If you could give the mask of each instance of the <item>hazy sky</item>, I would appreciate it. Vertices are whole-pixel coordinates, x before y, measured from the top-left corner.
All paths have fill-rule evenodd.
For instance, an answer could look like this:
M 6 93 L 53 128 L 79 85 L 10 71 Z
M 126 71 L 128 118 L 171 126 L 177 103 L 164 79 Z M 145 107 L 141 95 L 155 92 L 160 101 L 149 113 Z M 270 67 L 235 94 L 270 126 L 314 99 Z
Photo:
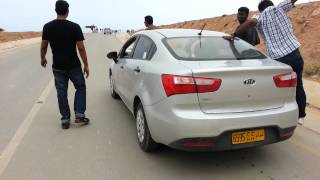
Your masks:
M 138 29 L 143 28 L 144 16 L 149 14 L 153 16 L 155 25 L 167 24 L 189 20 L 199 19 L 236 13 L 239 6 L 246 6 L 253 10 L 257 10 L 257 5 L 262 0 L 86 0 L 82 1 L 78 0 L 68 0 L 70 7 L 70 13 L 69 20 L 79 23 L 85 32 L 84 26 L 94 24 L 100 27 L 110 27 L 116 29 Z M 0 27 L 8 31 L 41 31 L 44 23 L 48 22 L 56 17 L 54 7 L 56 0 L 1 0 L 0 13 Z M 298 0 L 298 3 L 310 2 L 314 0 Z M 274 3 L 277 4 L 283 0 L 274 0 Z

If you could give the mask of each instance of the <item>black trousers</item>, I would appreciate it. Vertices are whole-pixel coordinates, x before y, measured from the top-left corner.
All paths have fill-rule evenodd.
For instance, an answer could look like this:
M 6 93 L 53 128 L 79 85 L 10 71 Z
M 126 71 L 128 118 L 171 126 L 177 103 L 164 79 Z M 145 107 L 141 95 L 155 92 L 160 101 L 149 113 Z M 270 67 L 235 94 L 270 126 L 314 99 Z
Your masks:
M 299 48 L 288 55 L 278 59 L 275 59 L 278 61 L 288 65 L 292 67 L 293 71 L 297 73 L 297 82 L 296 95 L 296 99 L 299 109 L 299 118 L 302 118 L 306 116 L 306 111 L 305 113 L 306 105 L 306 96 L 303 85 L 303 80 L 302 78 L 303 74 L 304 62 L 299 50 Z

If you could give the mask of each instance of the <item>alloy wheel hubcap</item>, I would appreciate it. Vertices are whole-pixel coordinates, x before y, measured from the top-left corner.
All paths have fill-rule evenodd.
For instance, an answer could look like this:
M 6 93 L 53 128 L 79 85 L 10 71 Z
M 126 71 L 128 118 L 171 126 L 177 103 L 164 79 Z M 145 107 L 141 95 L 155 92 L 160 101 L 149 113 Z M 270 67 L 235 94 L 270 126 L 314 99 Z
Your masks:
M 142 143 L 144 139 L 145 135 L 145 126 L 143 113 L 141 109 L 139 109 L 136 116 L 136 124 L 138 139 L 140 143 Z

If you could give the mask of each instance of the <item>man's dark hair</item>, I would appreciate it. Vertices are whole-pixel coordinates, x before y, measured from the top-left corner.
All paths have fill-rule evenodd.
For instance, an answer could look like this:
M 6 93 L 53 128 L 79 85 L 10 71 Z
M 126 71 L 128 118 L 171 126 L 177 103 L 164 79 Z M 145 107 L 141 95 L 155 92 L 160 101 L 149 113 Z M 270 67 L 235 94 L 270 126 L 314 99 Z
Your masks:
M 62 0 L 58 0 L 57 2 L 56 0 L 55 10 L 58 15 L 66 15 L 69 11 L 69 5 L 66 1 Z
M 271 6 L 274 6 L 273 2 L 270 0 L 264 0 L 260 2 L 258 6 L 259 11 L 262 12 L 267 8 Z
M 249 14 L 249 8 L 245 7 L 240 7 L 238 10 L 238 12 L 246 12 L 244 13 Z
M 145 16 L 145 23 L 149 24 L 150 25 L 154 24 L 153 23 L 153 17 L 149 15 L 147 16 Z

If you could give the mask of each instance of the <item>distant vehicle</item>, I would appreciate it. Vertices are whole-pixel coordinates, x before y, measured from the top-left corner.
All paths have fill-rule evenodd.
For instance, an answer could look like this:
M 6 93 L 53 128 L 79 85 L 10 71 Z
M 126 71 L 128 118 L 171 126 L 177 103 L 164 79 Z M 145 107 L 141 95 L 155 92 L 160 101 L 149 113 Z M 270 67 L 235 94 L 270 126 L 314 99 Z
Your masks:
M 237 39 L 232 42 L 223 39 L 224 33 L 203 30 L 202 35 L 198 35 L 199 30 L 170 29 L 159 29 L 151 31 L 142 31 L 135 34 L 125 43 L 120 52 L 110 52 L 107 57 L 114 60 L 108 71 L 112 98 L 121 98 L 135 118 L 138 143 L 143 151 L 155 151 L 160 143 L 177 149 L 191 151 L 211 151 L 237 149 L 265 145 L 285 140 L 292 136 L 297 125 L 298 117 L 298 109 L 295 97 L 295 92 L 297 77 L 290 67 L 267 57 L 254 47 L 242 40 Z
M 104 30 L 104 34 L 108 35 L 112 34 L 112 30 L 109 28 L 105 28 Z
M 94 32 L 97 27 L 98 26 L 92 25 L 88 26 L 85 26 L 85 28 L 87 28 L 91 29 L 92 32 Z

